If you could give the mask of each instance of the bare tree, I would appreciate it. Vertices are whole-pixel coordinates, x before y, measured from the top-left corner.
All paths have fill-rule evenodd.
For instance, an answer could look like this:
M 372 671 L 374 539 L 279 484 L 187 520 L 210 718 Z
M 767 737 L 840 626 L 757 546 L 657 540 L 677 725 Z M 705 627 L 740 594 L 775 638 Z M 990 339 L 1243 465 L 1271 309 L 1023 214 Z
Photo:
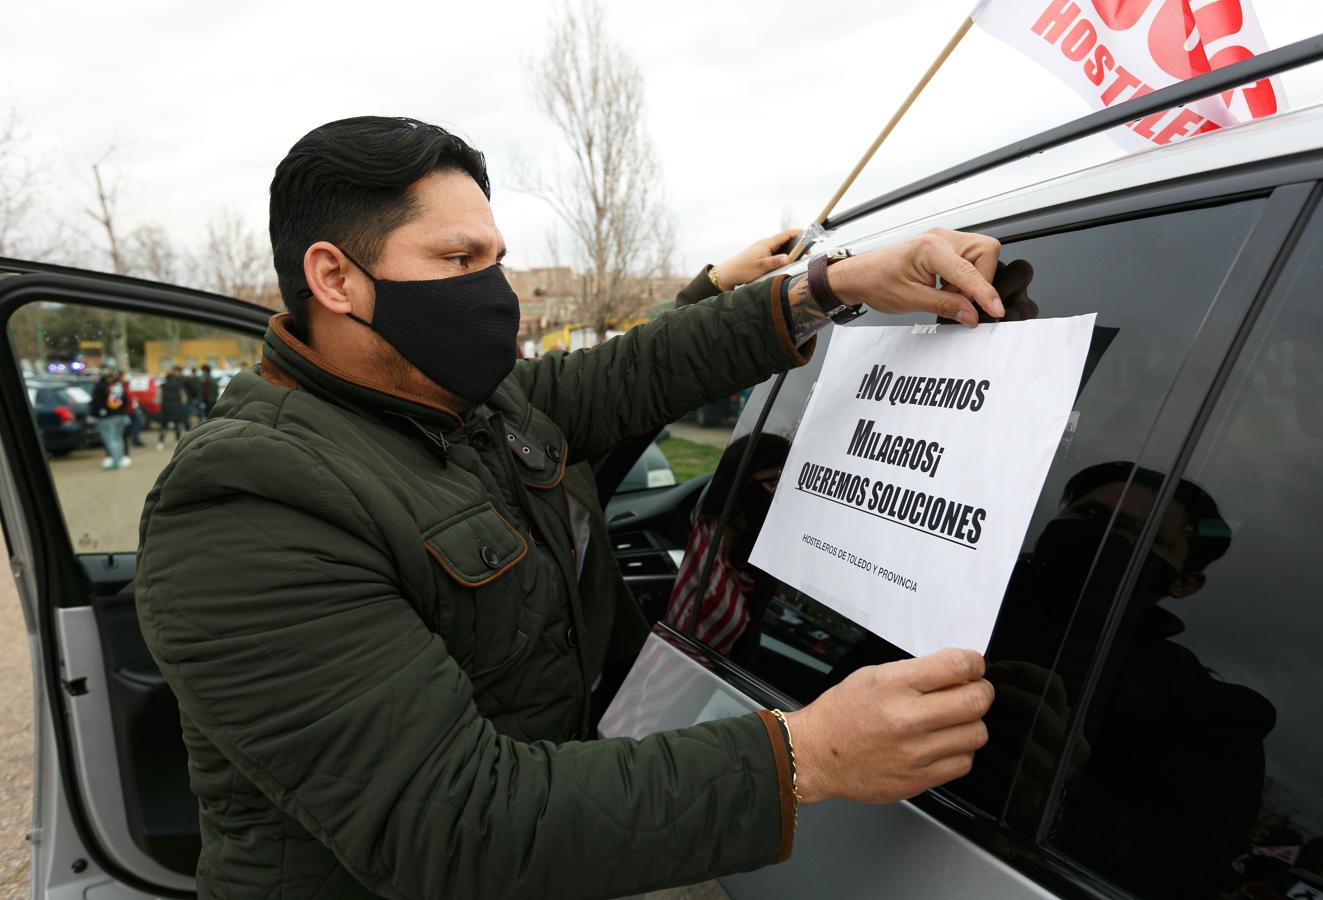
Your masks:
M 112 146 L 92 168 L 96 207 L 85 210 L 86 214 L 93 219 L 104 232 L 112 271 L 116 274 L 125 275 L 132 274 L 121 244 L 117 221 L 119 197 L 122 186 L 121 178 L 108 176 L 102 173 L 106 163 L 115 150 Z M 127 313 L 117 311 L 110 314 L 109 320 L 110 353 L 116 365 L 122 369 L 129 365 L 127 326 Z
M 118 177 L 111 178 L 103 174 L 104 165 L 115 150 L 112 146 L 98 162 L 92 164 L 93 186 L 96 197 L 96 207 L 84 210 L 98 225 L 103 231 L 107 240 L 106 249 L 109 255 L 111 270 L 116 274 L 125 275 L 130 274 L 127 259 L 121 246 L 117 223 L 117 217 L 120 192 L 122 188 L 122 179 Z
M 134 274 L 165 284 L 183 284 L 189 280 L 192 261 L 187 253 L 175 246 L 165 228 L 157 224 L 148 224 L 140 227 L 130 234 L 127 243 L 127 265 Z M 168 356 L 172 361 L 178 356 L 183 332 L 183 321 L 173 317 L 162 317 L 159 324 L 168 349 Z
M 283 308 L 276 285 L 270 252 L 265 241 L 260 238 L 233 212 L 226 211 L 212 218 L 208 224 L 208 238 L 202 261 L 202 277 L 207 287 L 217 292 L 276 310 Z
M 34 170 L 22 154 L 23 135 L 20 130 L 16 112 L 11 109 L 0 123 L 0 256 L 18 255 L 19 240 L 33 203 Z
M 537 101 L 566 141 L 570 162 L 553 175 L 522 173 L 521 188 L 546 200 L 569 232 L 568 249 L 583 272 L 584 283 L 574 304 L 574 313 L 594 328 L 600 338 L 623 317 L 637 311 L 641 298 L 638 280 L 669 267 L 674 243 L 673 222 L 663 203 L 660 166 L 643 118 L 643 81 L 635 61 L 605 33 L 605 12 L 599 0 L 585 0 L 578 6 L 560 5 L 545 55 L 532 66 L 532 87 Z
M 148 224 L 139 227 L 129 234 L 124 250 L 126 267 L 131 273 L 159 282 L 169 284 L 185 284 L 189 279 L 192 262 L 187 253 L 176 246 L 163 226 L 156 224 Z

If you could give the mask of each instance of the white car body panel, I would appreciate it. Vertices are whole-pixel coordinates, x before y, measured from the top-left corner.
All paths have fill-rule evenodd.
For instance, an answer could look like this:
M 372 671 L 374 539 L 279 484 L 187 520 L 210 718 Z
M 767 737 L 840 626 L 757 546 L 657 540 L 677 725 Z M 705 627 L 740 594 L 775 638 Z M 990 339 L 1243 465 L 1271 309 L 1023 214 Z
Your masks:
M 967 897 L 983 900 L 1020 900 L 1055 896 L 977 845 L 908 802 L 874 807 L 841 800 L 800 808 L 794 854 L 787 863 L 721 879 L 722 885 L 734 900 L 776 897 L 831 897 L 837 900 L 872 898 Z M 660 731 L 682 728 L 714 719 L 745 714 L 761 708 L 698 661 L 653 632 L 602 720 L 601 736 L 638 738 Z

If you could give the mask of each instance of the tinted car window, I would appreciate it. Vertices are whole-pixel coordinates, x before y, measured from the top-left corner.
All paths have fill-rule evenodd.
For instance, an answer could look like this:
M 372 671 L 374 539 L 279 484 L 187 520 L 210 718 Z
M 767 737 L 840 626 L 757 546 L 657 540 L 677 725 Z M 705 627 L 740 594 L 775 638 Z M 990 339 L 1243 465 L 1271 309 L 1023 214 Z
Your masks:
M 1320 221 L 1304 239 L 1279 297 L 1264 311 L 1167 506 L 1136 590 L 1131 597 L 1086 723 L 1086 751 L 1076 754 L 1054 843 L 1071 855 L 1143 897 L 1249 897 L 1323 896 L 1323 653 L 1323 571 L 1316 565 L 1318 516 L 1323 506 L 1323 334 L 1323 227 Z
M 1125 480 L 1203 318 L 1263 206 L 1261 199 L 1113 223 L 1006 244 L 1002 260 L 1027 259 L 1035 273 L 1027 292 L 1045 317 L 1099 313 L 1080 396 L 1042 491 L 988 653 L 1002 697 L 1017 696 L 1031 709 L 1043 695 L 1069 707 L 1077 685 L 1054 673 L 1061 637 L 1076 612 L 1090 565 L 1101 544 L 1108 519 L 1082 488 L 1101 477 Z M 748 476 L 735 485 L 733 463 L 750 441 L 751 415 L 770 388 L 760 387 L 739 425 L 699 516 L 687 553 L 713 557 L 708 567 L 687 562 L 668 611 L 669 621 L 804 703 L 860 666 L 900 658 L 907 654 L 809 597 L 747 564 L 792 437 L 832 335 L 823 333 L 813 362 L 788 376 L 754 445 Z M 1023 742 L 1023 730 L 1013 721 L 989 724 L 995 738 L 974 768 L 977 776 L 955 787 L 967 800 L 1000 815 Z M 713 526 L 726 496 L 733 497 L 728 529 L 717 539 Z M 1087 599 L 1105 611 L 1116 592 L 1095 576 L 1101 588 Z M 851 328 L 914 322 L 869 314 Z M 1118 576 L 1130 556 L 1112 554 L 1101 559 Z M 710 572 L 699 605 L 698 574 L 705 568 Z M 1016 710 L 1008 699 L 999 709 Z

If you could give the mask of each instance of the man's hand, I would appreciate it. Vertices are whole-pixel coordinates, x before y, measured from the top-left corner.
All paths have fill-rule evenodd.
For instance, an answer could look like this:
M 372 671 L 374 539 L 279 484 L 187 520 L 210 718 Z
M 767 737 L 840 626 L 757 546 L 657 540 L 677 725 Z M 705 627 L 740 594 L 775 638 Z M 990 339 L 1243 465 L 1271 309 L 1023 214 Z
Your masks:
M 1006 314 L 999 320 L 1004 322 L 1025 321 L 1037 318 L 1040 311 L 1036 302 L 1029 296 L 1028 291 L 1034 275 L 1033 267 L 1027 260 L 1018 259 L 1008 263 L 998 260 L 992 283 L 1002 302 Z M 978 322 L 987 323 L 997 321 L 980 309 Z M 959 324 L 953 320 L 939 317 L 938 324 Z M 956 291 L 949 285 L 943 285 L 944 290 Z
M 925 657 L 859 669 L 808 706 L 786 716 L 794 747 L 797 783 L 803 803 L 839 797 L 875 804 L 902 800 L 969 773 L 974 753 L 988 740 L 983 718 L 994 698 L 992 684 L 982 679 L 985 663 L 980 655 L 968 650 L 947 649 Z
M 725 289 L 752 282 L 774 270 L 788 264 L 789 258 L 785 251 L 801 233 L 801 229 L 788 229 L 758 241 L 728 260 L 716 266 L 721 286 Z
M 969 779 L 969 788 L 985 805 L 1000 807 L 1007 801 L 1005 791 L 1014 778 L 1015 790 L 1008 814 L 1016 821 L 1026 821 L 1037 814 L 1065 744 L 1071 710 L 1063 680 L 1052 671 L 1027 662 L 1001 661 L 988 668 L 987 677 L 995 685 L 999 700 L 995 710 L 988 718 L 991 739 L 978 757 L 978 766 Z M 1088 744 L 1082 738 L 1076 744 L 1070 763 L 1072 770 L 1085 762 L 1089 754 Z
M 995 239 L 981 235 L 936 228 L 908 241 L 844 260 L 828 268 L 828 278 L 834 292 L 847 304 L 861 303 L 885 313 L 929 312 L 973 327 L 979 322 L 975 304 L 997 320 L 1006 314 L 1003 304 L 991 282 L 996 269 L 1000 245 Z M 937 287 L 939 277 L 948 290 Z

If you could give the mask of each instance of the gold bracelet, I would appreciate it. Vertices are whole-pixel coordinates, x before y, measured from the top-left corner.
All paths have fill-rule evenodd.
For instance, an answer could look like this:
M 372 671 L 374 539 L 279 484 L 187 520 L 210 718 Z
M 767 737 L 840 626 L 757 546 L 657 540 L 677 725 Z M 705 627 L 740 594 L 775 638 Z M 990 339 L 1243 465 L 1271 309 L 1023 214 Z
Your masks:
M 793 824 L 797 831 L 797 819 L 798 809 L 801 799 L 797 784 L 797 768 L 795 762 L 795 754 L 791 732 L 788 722 L 784 713 L 778 709 L 772 709 L 768 711 L 778 720 L 785 731 L 790 757 L 790 766 L 792 777 L 792 791 L 794 799 L 794 809 Z
M 709 279 L 715 288 L 720 292 L 724 292 L 725 289 L 721 283 L 719 276 L 717 265 L 712 265 L 709 269 L 707 274 Z

